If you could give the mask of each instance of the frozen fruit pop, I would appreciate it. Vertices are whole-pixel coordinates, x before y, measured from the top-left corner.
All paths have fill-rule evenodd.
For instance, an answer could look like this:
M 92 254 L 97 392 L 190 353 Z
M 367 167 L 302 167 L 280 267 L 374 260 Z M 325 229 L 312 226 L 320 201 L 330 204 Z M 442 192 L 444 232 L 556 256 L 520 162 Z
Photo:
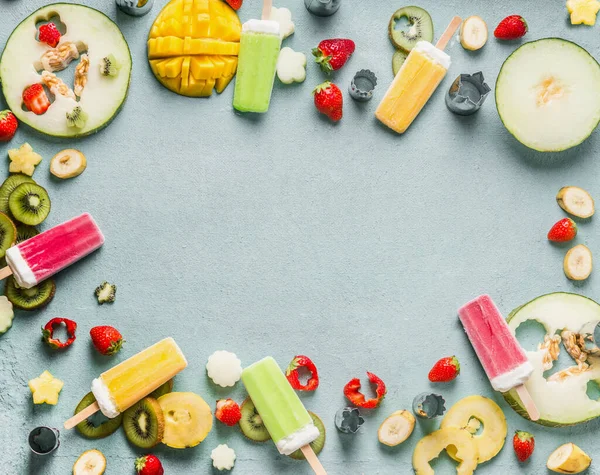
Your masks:
M 409 127 L 430 98 L 444 77 L 451 64 L 450 56 L 443 51 L 449 39 L 461 23 L 460 17 L 455 17 L 436 46 L 426 41 L 419 41 L 411 51 L 394 79 L 377 109 L 375 114 L 378 119 L 388 127 L 399 133 L 404 133 Z
M 275 361 L 272 357 L 267 357 L 242 370 L 242 381 L 264 424 L 281 454 L 288 455 L 315 440 L 319 435 L 319 431 L 314 424 L 311 417 Z
M 6 260 L 9 268 L 2 271 L 2 278 L 7 277 L 11 271 L 18 285 L 24 288 L 30 288 L 34 286 L 96 250 L 104 244 L 104 236 L 90 214 L 85 213 L 81 215 L 41 233 L 8 249 L 6 253 Z
M 459 318 L 476 353 L 495 391 L 506 392 L 516 388 L 532 419 L 537 421 L 535 405 L 526 407 L 533 402 L 523 385 L 529 378 L 533 372 L 533 368 L 519 342 L 511 332 L 505 320 L 490 297 L 486 295 L 482 295 L 464 305 L 458 312 Z
M 85 409 L 65 423 L 65 428 L 69 429 L 99 410 L 108 418 L 114 418 L 159 387 L 187 367 L 187 360 L 173 338 L 168 337 L 140 352 L 105 372 L 92 382 L 92 390 L 97 402 Z
M 279 23 L 265 19 L 269 17 L 271 8 L 269 0 L 265 0 L 262 20 L 251 19 L 243 24 L 240 45 L 233 102 L 233 106 L 237 111 L 263 113 L 268 111 L 276 71 L 276 67 L 281 45 L 280 28 Z

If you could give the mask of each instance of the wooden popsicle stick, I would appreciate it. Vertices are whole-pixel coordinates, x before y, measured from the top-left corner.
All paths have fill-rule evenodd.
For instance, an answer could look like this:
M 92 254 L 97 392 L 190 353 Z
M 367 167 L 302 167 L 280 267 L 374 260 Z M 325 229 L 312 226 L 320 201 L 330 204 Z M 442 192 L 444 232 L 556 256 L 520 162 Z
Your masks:
M 69 419 L 64 423 L 64 428 L 68 430 L 71 429 L 95 413 L 100 410 L 98 403 L 94 401 L 94 403 L 84 409 Z
M 8 277 L 13 274 L 12 270 L 8 265 L 0 270 L 0 280 L 2 280 Z
M 271 12 L 272 6 L 272 0 L 263 0 L 262 20 L 269 20 Z
M 305 457 L 308 462 L 315 473 L 315 475 L 327 475 L 327 473 L 310 445 L 306 445 L 300 448 Z
M 450 23 L 438 41 L 436 47 L 441 50 L 444 50 L 453 35 L 461 24 L 463 20 L 459 16 L 455 16 Z
M 524 385 L 520 385 L 515 388 L 529 416 L 532 421 L 537 421 L 540 417 L 539 411 L 536 406 L 527 389 Z

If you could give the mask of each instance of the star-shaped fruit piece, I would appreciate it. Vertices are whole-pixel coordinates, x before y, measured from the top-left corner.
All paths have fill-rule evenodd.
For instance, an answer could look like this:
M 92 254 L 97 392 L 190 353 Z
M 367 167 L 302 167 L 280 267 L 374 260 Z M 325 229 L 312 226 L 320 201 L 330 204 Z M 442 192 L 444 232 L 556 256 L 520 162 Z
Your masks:
M 7 152 L 11 161 L 9 168 L 9 173 L 23 173 L 32 177 L 36 165 L 40 163 L 42 159 L 41 155 L 34 152 L 32 148 L 28 143 L 24 143 L 19 149 L 11 149 Z
M 42 404 L 44 403 L 52 405 L 56 405 L 58 401 L 60 391 L 63 389 L 64 382 L 56 378 L 48 371 L 44 371 L 40 376 L 29 381 L 29 387 L 33 395 L 33 400 L 34 404 Z
M 597 13 L 600 11 L 600 2 L 597 0 L 567 0 L 566 6 L 570 14 L 571 24 L 576 25 L 576 24 L 595 25 Z

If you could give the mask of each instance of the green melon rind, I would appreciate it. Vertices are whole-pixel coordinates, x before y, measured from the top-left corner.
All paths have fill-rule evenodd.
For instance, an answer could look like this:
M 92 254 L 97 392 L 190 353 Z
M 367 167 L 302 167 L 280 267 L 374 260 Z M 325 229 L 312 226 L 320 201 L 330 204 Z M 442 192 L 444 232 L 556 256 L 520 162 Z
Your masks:
M 511 59 L 515 59 L 519 54 L 523 52 L 522 48 L 527 47 L 531 47 L 533 44 L 546 41 L 557 41 L 570 44 L 578 48 L 597 64 L 600 70 L 600 63 L 584 48 L 572 41 L 557 37 L 549 37 L 525 43 L 510 54 L 503 63 L 500 69 L 496 82 L 495 90 L 496 106 L 500 119 L 505 127 L 515 139 L 524 145 L 534 150 L 541 152 L 560 152 L 576 146 L 585 141 L 593 132 L 600 123 L 600 115 L 598 120 L 590 130 L 589 133 L 578 142 L 574 142 L 567 145 L 563 148 L 549 149 L 544 149 L 536 148 L 520 140 L 517 135 L 508 125 L 502 115 L 501 109 L 498 103 L 499 88 L 502 84 L 502 77 L 505 67 Z
M 582 299 L 582 302 L 591 304 L 597 308 L 598 315 L 600 319 L 600 305 L 592 299 L 578 294 L 566 292 L 557 292 L 542 295 L 536 298 L 527 303 L 516 308 L 508 315 L 507 322 L 513 331 L 517 330 L 511 324 L 515 317 L 528 306 L 539 303 L 540 299 L 551 297 L 555 298 L 560 297 Z M 525 419 L 530 420 L 527 412 L 520 402 L 520 400 L 515 390 L 511 390 L 510 392 L 502 394 L 508 405 L 518 414 Z M 590 417 L 579 420 L 575 420 L 567 422 L 560 422 L 541 418 L 534 423 L 544 426 L 551 427 L 566 427 L 575 425 L 592 420 L 600 416 L 600 408 L 597 414 Z M 566 351 L 562 346 L 560 351 Z M 599 384 L 600 380 L 596 380 Z
M 33 12 L 18 24 L 13 30 L 7 39 L 2 53 L 0 56 L 0 83 L 3 93 L 6 99 L 5 82 L 2 78 L 2 64 L 5 51 L 13 35 L 22 26 L 32 17 L 40 14 L 41 10 L 48 10 L 49 12 L 53 9 L 62 6 L 77 6 L 82 8 L 86 8 L 93 11 L 106 18 L 109 22 L 113 23 L 121 36 L 126 47 L 131 66 L 124 95 L 122 101 L 107 120 L 96 128 L 88 130 L 82 133 L 66 134 L 51 134 L 29 123 L 25 116 L 18 114 L 19 110 L 13 110 L 19 121 L 39 132 L 46 135 L 61 138 L 78 138 L 87 136 L 96 133 L 109 125 L 112 120 L 116 117 L 122 108 L 127 98 L 131 80 L 131 72 L 133 64 L 130 48 L 123 34 L 114 21 L 109 18 L 106 14 L 94 8 L 84 5 L 60 2 L 46 5 Z M 90 68 L 95 66 L 90 63 Z

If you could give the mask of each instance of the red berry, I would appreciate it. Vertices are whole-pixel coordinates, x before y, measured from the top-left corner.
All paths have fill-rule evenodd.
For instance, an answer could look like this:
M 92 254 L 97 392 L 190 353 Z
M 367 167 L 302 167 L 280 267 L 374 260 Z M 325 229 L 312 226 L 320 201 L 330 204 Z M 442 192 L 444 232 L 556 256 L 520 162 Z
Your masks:
M 164 475 L 164 470 L 162 464 L 158 458 L 154 454 L 150 454 L 136 459 L 135 464 L 135 468 L 138 475 Z
M 235 426 L 240 420 L 242 416 L 241 411 L 239 406 L 236 402 L 231 399 L 222 399 L 217 401 L 215 415 L 217 419 L 224 424 L 228 426 Z
M 60 349 L 68 347 L 75 341 L 76 337 L 75 333 L 77 328 L 77 325 L 75 321 L 64 318 L 52 318 L 42 329 L 42 339 L 53 349 Z M 61 324 L 65 325 L 68 337 L 68 338 L 64 343 L 57 338 L 54 338 L 54 329 Z
M 358 407 L 368 409 L 372 409 L 378 406 L 385 396 L 387 391 L 384 383 L 379 377 L 372 373 L 368 372 L 367 373 L 370 383 L 376 386 L 375 391 L 376 397 L 368 400 L 365 397 L 360 391 L 361 385 L 359 378 L 354 378 L 349 382 L 348 382 L 344 388 L 344 394 L 350 402 Z
M 453 380 L 460 374 L 460 365 L 458 359 L 454 356 L 443 358 L 436 362 L 432 369 L 430 371 L 428 377 L 431 382 L 448 382 Z
M 48 23 L 39 27 L 39 35 L 38 37 L 40 42 L 43 42 L 54 48 L 59 43 L 61 36 L 54 23 Z
M 0 142 L 6 142 L 12 139 L 14 136 L 18 127 L 18 122 L 16 118 L 13 113 L 9 110 L 5 110 L 0 112 Z
M 494 31 L 494 36 L 499 39 L 506 40 L 512 40 L 520 38 L 526 34 L 528 30 L 528 25 L 522 16 L 518 15 L 511 15 L 502 20 Z
M 547 236 L 548 240 L 556 242 L 565 242 L 570 241 L 576 237 L 577 233 L 577 228 L 576 224 L 572 219 L 568 218 L 564 218 L 553 225 L 549 232 Z
M 533 435 L 527 432 L 521 431 L 516 431 L 513 440 L 513 444 L 514 450 L 519 461 L 522 462 L 526 461 L 532 454 L 534 450 L 535 446 L 535 441 Z
M 355 50 L 355 42 L 349 39 L 328 39 L 320 42 L 317 48 L 313 48 L 312 52 L 315 57 L 315 61 L 321 66 L 322 70 L 328 73 L 332 71 L 340 69 L 348 60 Z
M 121 349 L 124 341 L 120 332 L 113 327 L 109 326 L 98 326 L 92 328 L 90 331 L 92 342 L 96 349 L 103 355 L 114 355 Z
M 241 8 L 243 1 L 244 0 L 226 0 L 226 1 L 234 10 L 238 10 Z
M 296 355 L 286 369 L 286 376 L 290 384 L 295 390 L 306 391 L 312 391 L 316 390 L 319 384 L 319 378 L 317 369 L 314 363 L 307 356 L 301 355 Z M 303 368 L 302 367 L 307 369 L 310 373 L 310 377 L 305 385 L 302 384 L 299 379 L 299 368 Z
M 28 110 L 38 115 L 44 114 L 51 105 L 49 100 L 41 84 L 33 84 L 25 89 L 22 96 L 23 102 Z
M 341 91 L 338 86 L 328 81 L 318 86 L 317 86 L 313 92 L 314 96 L 314 102 L 317 109 L 322 113 L 329 117 L 332 121 L 336 122 L 342 119 L 343 111 L 343 96 Z

